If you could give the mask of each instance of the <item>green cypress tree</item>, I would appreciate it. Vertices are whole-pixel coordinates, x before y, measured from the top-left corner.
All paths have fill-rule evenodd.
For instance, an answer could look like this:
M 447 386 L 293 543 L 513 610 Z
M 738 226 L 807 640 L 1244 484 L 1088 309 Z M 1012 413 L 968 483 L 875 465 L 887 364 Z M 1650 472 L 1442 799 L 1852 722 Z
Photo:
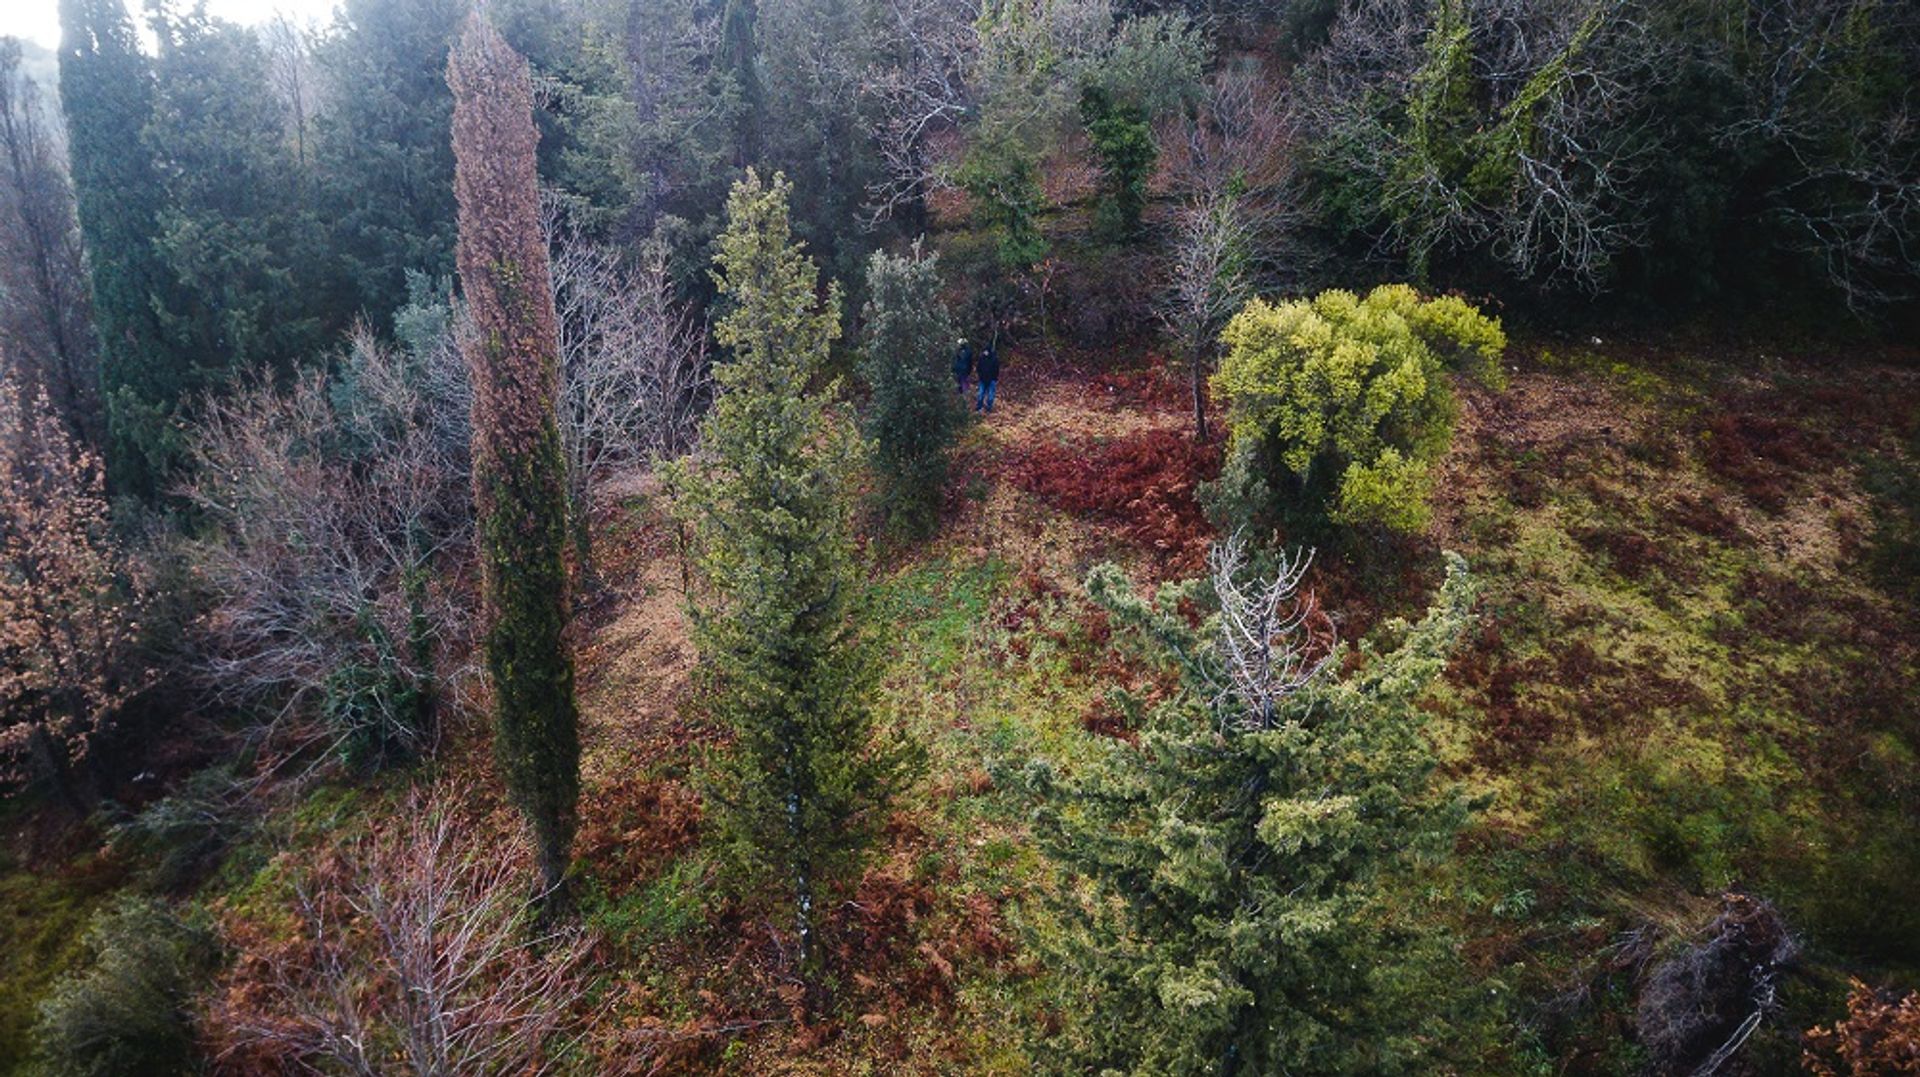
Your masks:
M 166 201 L 157 242 L 179 291 L 161 316 L 176 347 L 195 358 L 194 391 L 222 389 L 237 373 L 269 368 L 284 372 L 316 355 L 335 334 L 347 328 L 347 312 L 339 311 L 323 326 L 314 302 L 322 276 L 317 221 L 301 202 L 299 167 L 270 79 L 266 52 L 253 31 L 171 3 L 155 3 L 150 19 L 158 42 L 155 107 L 144 138 L 160 172 Z
M 738 94 L 740 110 L 735 119 L 735 167 L 746 167 L 757 162 L 760 150 L 759 127 L 763 102 L 759 73 L 760 59 L 757 37 L 758 9 L 757 0 L 726 0 L 722 13 L 716 66 L 730 76 Z
M 1278 580 L 1248 581 L 1237 539 L 1215 553 L 1213 586 L 1220 608 L 1196 629 L 1181 611 L 1206 597 L 1204 580 L 1166 586 L 1150 606 L 1111 564 L 1095 568 L 1087 583 L 1093 598 L 1173 663 L 1185 689 L 1143 715 L 1142 702 L 1118 693 L 1123 709 L 1143 724 L 1137 745 L 1113 741 L 1069 782 L 1037 763 L 1029 775 L 1043 796 L 1038 831 L 1044 846 L 1071 874 L 1061 891 L 1068 926 L 1055 958 L 1086 1020 L 1066 1038 L 1071 1071 L 1150 1074 L 1381 1073 L 1398 1069 L 1406 1042 L 1374 988 L 1400 979 L 1387 934 L 1367 905 L 1378 884 L 1417 855 L 1441 855 L 1465 815 L 1464 801 L 1431 786 L 1436 763 L 1417 705 L 1467 621 L 1473 590 L 1461 561 L 1453 555 L 1436 606 L 1392 651 L 1361 647 L 1357 673 L 1335 678 L 1351 656 L 1315 638 L 1312 602 L 1296 598 L 1304 558 L 1283 564 Z
M 315 62 L 336 90 L 315 126 L 319 196 L 335 276 L 329 301 L 335 311 L 364 312 L 382 325 L 406 299 L 406 272 L 411 269 L 435 278 L 451 271 L 455 241 L 454 168 L 448 135 L 451 99 L 442 73 L 466 0 L 344 0 L 333 33 L 316 49 Z
M 564 879 L 577 820 L 579 746 L 573 668 L 566 640 L 568 577 L 564 557 L 567 534 L 564 465 L 556 417 L 558 338 L 546 243 L 541 226 L 529 65 L 477 12 L 471 17 L 447 70 L 454 97 L 453 138 L 459 228 L 457 260 L 474 330 L 462 343 L 474 389 L 472 466 L 485 604 L 484 653 L 494 692 L 496 757 L 512 798 L 532 828 L 544 883 L 556 895 Z
M 729 312 L 717 324 L 717 338 L 729 353 L 714 369 L 720 393 L 702 428 L 702 453 L 674 473 L 674 488 L 696 527 L 699 567 L 713 597 L 693 615 L 712 711 L 733 729 L 737 743 L 709 785 L 719 835 L 735 865 L 754 879 L 777 878 L 791 900 L 801 974 L 818 993 L 821 970 L 815 923 L 826 898 L 856 871 L 881 826 L 884 807 L 907 773 L 907 750 L 878 742 L 870 702 L 877 664 L 863 626 L 865 585 L 854 553 L 849 490 L 860 446 L 853 430 L 834 404 L 836 384 L 822 383 L 830 345 L 838 333 L 840 296 L 836 287 L 819 303 L 816 268 L 790 236 L 787 182 L 778 175 L 767 185 L 751 169 L 730 196 L 728 226 L 718 242 L 716 284 Z
M 1158 153 L 1146 109 L 1115 100 L 1105 89 L 1091 85 L 1082 90 L 1080 109 L 1082 120 L 1101 172 L 1103 190 L 1097 211 L 1097 224 L 1106 237 L 1120 242 L 1137 235 L 1147 199 L 1147 187 Z
M 884 503 L 893 523 L 912 536 L 924 536 L 936 524 L 940 497 L 947 473 L 948 453 L 965 416 L 950 380 L 948 358 L 957 344 L 953 320 L 941 295 L 936 256 L 922 256 L 917 246 L 908 257 L 876 252 L 870 258 L 867 275 L 869 298 L 864 311 L 865 335 L 860 370 L 872 392 L 865 430 L 872 443 L 872 461 L 882 480 Z
M 113 490 L 147 497 L 159 490 L 182 448 L 172 427 L 174 405 L 191 387 L 191 361 L 171 344 L 158 313 L 157 299 L 171 294 L 167 269 L 157 243 L 164 194 L 160 176 L 141 139 L 154 107 L 153 75 L 147 58 L 140 52 L 123 0 L 61 0 L 60 86 L 79 219 L 91 272 L 95 317 L 100 342 L 102 394 L 107 412 L 107 464 Z

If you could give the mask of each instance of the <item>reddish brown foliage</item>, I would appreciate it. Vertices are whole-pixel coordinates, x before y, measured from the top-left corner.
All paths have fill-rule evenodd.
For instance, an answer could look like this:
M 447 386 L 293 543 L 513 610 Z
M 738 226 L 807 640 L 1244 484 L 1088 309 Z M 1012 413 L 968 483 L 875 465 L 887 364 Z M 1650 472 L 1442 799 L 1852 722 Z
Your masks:
M 1004 932 L 998 902 L 983 894 L 969 894 L 954 908 L 938 901 L 940 889 L 930 882 L 875 872 L 865 878 L 852 901 L 842 904 L 830 928 L 834 965 L 850 971 L 855 990 L 854 1003 L 867 1013 L 894 1014 L 911 1005 L 930 1003 L 944 1011 L 955 1002 L 960 967 L 972 963 L 994 964 L 1009 958 L 1015 948 Z
M 1771 512 L 1782 511 L 1794 487 L 1795 476 L 1814 470 L 1820 461 L 1832 454 L 1834 446 L 1822 435 L 1780 418 L 1756 414 L 1724 412 L 1709 420 L 1702 433 L 1704 462 L 1710 471 L 1741 489 L 1754 503 Z
M 627 889 L 652 877 L 662 865 L 690 846 L 697 839 L 703 811 L 698 796 L 681 785 L 661 780 L 634 780 L 591 792 L 582 808 L 578 842 L 581 858 L 595 866 L 596 878 L 615 891 Z
M 112 534 L 99 460 L 73 442 L 43 389 L 29 393 L 10 368 L 0 368 L 0 781 L 10 786 L 39 772 L 73 806 L 84 807 L 69 765 L 85 755 L 91 739 L 130 696 L 134 679 L 125 665 L 137 627 L 141 588 L 120 588 L 120 576 L 129 563 Z
M 1738 521 L 1728 512 L 1717 497 L 1681 495 L 1666 509 L 1666 516 L 1679 525 L 1700 535 L 1729 543 L 1740 542 L 1744 536 Z
M 1090 387 L 1096 399 L 1111 407 L 1123 407 L 1140 411 L 1185 412 L 1191 408 L 1190 386 L 1164 358 L 1149 357 L 1149 365 L 1139 369 L 1100 372 L 1092 377 Z
M 1852 979 L 1846 1018 L 1831 1025 L 1812 1028 L 1805 1034 L 1803 1062 L 1808 1070 L 1819 1077 L 1882 1077 L 1886 1075 L 1920 1075 L 1920 992 L 1875 991 L 1860 981 Z
M 1157 428 L 1108 442 L 1042 442 L 1030 446 L 1008 463 L 1007 473 L 1013 484 L 1064 510 L 1112 522 L 1127 539 L 1160 555 L 1155 564 L 1156 574 L 1166 576 L 1190 575 L 1203 570 L 1211 530 L 1195 495 L 1198 485 L 1217 476 L 1221 461 L 1219 444 L 1198 444 L 1182 432 Z
M 385 1072 L 394 1058 L 423 1073 L 541 1072 L 550 1042 L 575 1025 L 587 982 L 581 971 L 594 940 L 577 930 L 534 928 L 527 919 L 531 850 L 515 835 L 489 835 L 476 819 L 458 816 L 450 806 L 471 803 L 472 794 L 455 788 L 436 797 L 420 791 L 408 799 L 398 820 L 379 827 L 348 848 L 328 850 L 296 880 L 289 932 L 248 916 L 227 923 L 227 939 L 241 955 L 214 996 L 203 1025 L 222 1073 L 288 1072 L 310 1068 L 364 1073 Z
M 1642 581 L 1651 569 L 1671 574 L 1674 567 L 1657 543 L 1634 529 L 1589 527 L 1572 530 L 1571 536 L 1584 547 L 1605 557 L 1616 572 L 1629 580 Z

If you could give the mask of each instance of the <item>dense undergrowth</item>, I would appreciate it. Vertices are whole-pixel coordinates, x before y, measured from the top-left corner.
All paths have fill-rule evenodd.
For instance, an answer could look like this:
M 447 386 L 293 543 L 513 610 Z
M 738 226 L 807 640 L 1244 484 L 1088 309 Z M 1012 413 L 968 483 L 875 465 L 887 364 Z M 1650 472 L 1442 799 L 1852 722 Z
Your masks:
M 1920 916 L 1909 895 L 1920 862 L 1916 623 L 1911 583 L 1920 384 L 1906 355 L 1772 354 L 1675 338 L 1618 343 L 1536 338 L 1514 348 L 1509 389 L 1466 391 L 1459 430 L 1440 470 L 1434 531 L 1420 540 L 1359 539 L 1320 551 L 1310 582 L 1349 639 L 1428 602 L 1443 546 L 1463 553 L 1483 585 L 1479 622 L 1429 703 L 1450 773 L 1480 798 L 1456 857 L 1407 881 L 1379 912 L 1440 934 L 1401 986 L 1445 1018 L 1429 1049 L 1452 1072 L 1633 1072 L 1647 1060 L 1634 1021 L 1648 969 L 1699 941 L 1730 891 L 1770 901 L 1805 947 L 1774 1018 L 1742 1055 L 1759 1073 L 1797 1066 L 1801 1031 L 1841 1015 L 1848 976 L 1908 985 L 1920 974 Z M 1150 697 L 1172 681 L 1117 636 L 1080 587 L 1090 564 L 1116 558 L 1141 583 L 1191 574 L 1210 534 L 1194 490 L 1218 471 L 1218 452 L 1184 440 L 1179 384 L 1115 359 L 1010 380 L 999 413 L 964 434 L 936 535 L 924 543 L 874 539 L 887 653 L 879 714 L 929 752 L 927 774 L 893 811 L 877 863 L 827 921 L 832 1012 L 803 1022 L 773 926 L 703 897 L 716 866 L 702 846 L 698 774 L 722 736 L 691 697 L 675 531 L 646 496 L 601 522 L 618 599 L 594 613 L 580 648 L 584 748 L 579 904 L 599 972 L 563 1070 L 655 1072 L 1027 1072 L 1076 1002 L 1074 986 L 1035 959 L 1054 924 L 1044 897 L 1060 880 L 1030 840 L 1031 804 L 1007 776 L 1036 756 L 1070 770 L 1097 738 L 1131 736 L 1104 691 L 1117 683 Z M 265 819 L 196 893 L 248 957 L 210 988 L 211 1003 L 236 1007 L 297 928 L 286 912 L 296 889 L 359 835 L 404 811 L 403 780 L 317 788 Z M 76 955 L 83 924 L 134 866 L 72 845 L 6 861 L 0 1055 L 20 1060 L 35 1003 Z M 459 730 L 427 776 L 449 782 L 486 767 L 478 730 Z M 476 834 L 511 833 L 511 813 L 484 798 L 472 809 Z

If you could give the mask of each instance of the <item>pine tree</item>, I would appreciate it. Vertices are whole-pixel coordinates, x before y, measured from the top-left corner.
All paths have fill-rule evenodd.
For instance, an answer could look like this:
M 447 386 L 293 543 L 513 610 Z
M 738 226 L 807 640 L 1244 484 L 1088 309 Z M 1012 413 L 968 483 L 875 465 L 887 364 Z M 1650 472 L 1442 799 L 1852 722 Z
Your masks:
M 123 0 L 61 0 L 60 84 L 79 219 L 91 272 L 92 296 L 100 344 L 102 393 L 107 411 L 107 467 L 114 490 L 150 497 L 161 488 L 181 449 L 172 426 L 174 405 L 191 386 L 191 358 L 172 346 L 158 313 L 156 299 L 170 296 L 171 286 L 157 240 L 164 195 L 159 174 L 141 139 L 154 107 L 153 77 L 147 58 L 141 54 Z
M 957 344 L 954 323 L 942 297 L 936 256 L 922 256 L 917 246 L 908 257 L 875 252 L 869 260 L 861 373 L 872 392 L 865 430 L 872 442 L 872 460 L 883 481 L 882 497 L 893 522 L 912 536 L 926 535 L 937 521 L 939 501 L 947 473 L 947 454 L 965 416 L 951 383 L 947 359 Z
M 572 660 L 566 642 L 568 576 L 563 557 L 567 536 L 564 464 L 557 425 L 558 339 L 545 237 L 541 228 L 531 81 L 528 65 L 477 12 L 470 19 L 448 67 L 452 91 L 459 273 L 474 329 L 462 343 L 474 388 L 472 465 L 485 601 L 484 653 L 494 692 L 496 756 L 512 798 L 531 826 L 543 879 L 552 894 L 563 884 L 576 825 L 579 749 Z
M 1391 651 L 1329 649 L 1324 620 L 1296 591 L 1306 558 L 1283 559 L 1277 580 L 1249 581 L 1237 539 L 1215 552 L 1212 587 L 1220 608 L 1196 629 L 1181 611 L 1206 597 L 1203 580 L 1166 586 L 1150 606 L 1113 565 L 1099 566 L 1088 579 L 1091 596 L 1178 668 L 1183 689 L 1144 715 L 1141 701 L 1118 693 L 1124 710 L 1143 723 L 1137 745 L 1115 741 L 1069 781 L 1036 764 L 1029 775 L 1043 798 L 1037 833 L 1070 875 L 1062 890 L 1068 928 L 1055 956 L 1086 1019 L 1067 1043 L 1073 1072 L 1155 1074 L 1379 1073 L 1395 1070 L 1404 1043 L 1372 989 L 1400 972 L 1367 900 L 1376 884 L 1417 856 L 1441 854 L 1464 815 L 1463 801 L 1432 788 L 1436 760 L 1417 705 L 1466 622 L 1474 588 L 1455 556 L 1434 609 Z M 1359 671 L 1340 680 L 1331 674 L 1355 657 Z
M 801 974 L 817 993 L 822 968 L 815 923 L 825 898 L 855 872 L 880 828 L 885 803 L 908 772 L 906 750 L 877 742 L 870 701 L 877 666 L 863 630 L 864 590 L 850 527 L 850 488 L 859 442 L 833 403 L 837 386 L 822 383 L 830 345 L 838 332 L 840 298 L 836 287 L 819 303 L 815 267 L 790 238 L 787 183 L 778 175 L 767 185 L 751 169 L 732 193 L 714 277 L 729 312 L 717 325 L 717 338 L 730 354 L 714 368 L 720 394 L 702 428 L 702 454 L 674 474 L 674 488 L 695 522 L 701 572 L 713 598 L 693 615 L 712 711 L 735 731 L 736 746 L 710 784 L 718 831 L 734 863 L 753 879 L 778 878 L 790 897 Z

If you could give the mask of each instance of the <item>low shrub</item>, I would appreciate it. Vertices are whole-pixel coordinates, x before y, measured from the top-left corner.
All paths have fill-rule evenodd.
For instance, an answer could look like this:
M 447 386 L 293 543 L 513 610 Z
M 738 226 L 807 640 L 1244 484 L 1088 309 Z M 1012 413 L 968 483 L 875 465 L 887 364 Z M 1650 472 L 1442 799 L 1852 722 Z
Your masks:
M 42 1002 L 34 1037 L 43 1073 L 51 1077 L 118 1077 L 194 1073 L 197 1063 L 191 1009 L 192 997 L 216 965 L 218 952 L 213 933 L 199 918 L 180 916 L 160 902 L 128 895 L 98 914 L 87 932 L 85 962 L 56 984 L 49 998 Z

